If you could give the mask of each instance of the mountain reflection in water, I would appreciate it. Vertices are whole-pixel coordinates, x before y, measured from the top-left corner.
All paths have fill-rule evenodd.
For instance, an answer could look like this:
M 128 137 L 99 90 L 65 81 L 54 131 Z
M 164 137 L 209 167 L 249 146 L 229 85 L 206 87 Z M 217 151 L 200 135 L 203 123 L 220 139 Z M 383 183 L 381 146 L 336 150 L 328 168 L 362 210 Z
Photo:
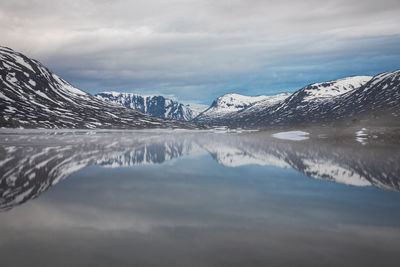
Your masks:
M 400 154 L 398 145 L 375 145 L 363 146 L 356 142 L 335 142 L 324 140 L 306 140 L 299 142 L 293 142 L 275 139 L 263 133 L 233 134 L 199 133 L 193 132 L 142 132 L 138 131 L 112 132 L 50 132 L 38 133 L 34 131 L 27 134 L 1 134 L 0 139 L 0 210 L 8 210 L 38 196 L 49 188 L 78 170 L 90 165 L 97 165 L 114 168 L 148 164 L 160 164 L 166 161 L 193 154 L 208 154 L 220 164 L 229 167 L 249 165 L 274 166 L 282 168 L 292 168 L 310 177 L 357 186 L 373 186 L 387 190 L 400 191 Z
M 319 266 L 398 266 L 400 240 L 399 145 L 366 139 L 364 145 L 356 141 L 354 136 L 348 140 L 321 139 L 310 133 L 310 139 L 298 141 L 280 140 L 265 132 L 225 133 L 182 131 L 56 131 L 0 130 L 0 257 L 2 266 L 95 266 L 99 267 L 120 266 Z

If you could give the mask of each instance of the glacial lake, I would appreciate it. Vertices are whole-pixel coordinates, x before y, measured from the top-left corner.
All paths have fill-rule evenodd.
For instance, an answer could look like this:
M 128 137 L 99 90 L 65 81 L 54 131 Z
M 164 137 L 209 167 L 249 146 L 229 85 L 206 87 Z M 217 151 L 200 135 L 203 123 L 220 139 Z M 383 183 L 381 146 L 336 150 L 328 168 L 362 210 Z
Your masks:
M 76 131 L 4 130 L 0 131 L 0 259 L 2 266 L 283 266 L 399 266 L 400 242 L 400 145 L 377 141 L 370 142 L 360 134 L 346 140 L 333 140 L 300 132 L 301 138 L 290 139 L 291 133 L 275 135 L 263 132 L 183 131 Z

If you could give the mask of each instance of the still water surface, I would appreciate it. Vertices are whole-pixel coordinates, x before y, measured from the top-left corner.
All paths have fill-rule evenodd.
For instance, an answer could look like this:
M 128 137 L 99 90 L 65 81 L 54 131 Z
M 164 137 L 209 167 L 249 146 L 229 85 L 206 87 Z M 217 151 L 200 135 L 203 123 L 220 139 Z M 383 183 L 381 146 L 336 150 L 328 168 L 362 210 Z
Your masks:
M 361 144 L 352 139 L 341 142 L 323 139 L 313 139 L 293 141 L 277 139 L 265 133 L 228 134 L 185 132 L 142 132 L 54 132 L 23 131 L 0 133 L 0 266 L 398 266 L 400 249 L 400 158 L 398 145 L 381 143 Z

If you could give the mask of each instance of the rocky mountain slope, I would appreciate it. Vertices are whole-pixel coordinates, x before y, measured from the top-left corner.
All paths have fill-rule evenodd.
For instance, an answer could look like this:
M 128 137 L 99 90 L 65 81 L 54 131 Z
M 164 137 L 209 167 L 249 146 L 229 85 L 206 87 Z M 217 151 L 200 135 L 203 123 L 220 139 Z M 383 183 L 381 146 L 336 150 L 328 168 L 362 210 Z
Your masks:
M 109 92 L 103 92 L 95 95 L 98 98 L 104 101 L 111 103 L 119 104 L 125 107 L 133 109 L 142 113 L 162 118 L 166 118 L 171 119 L 187 121 L 191 120 L 198 115 L 197 111 L 192 109 L 190 105 L 186 105 L 170 99 L 166 98 L 162 96 L 143 96 L 136 94 L 131 93 Z
M 53 73 L 39 62 L 5 47 L 0 47 L 0 127 L 47 128 L 197 128 L 194 124 L 162 119 L 142 114 L 136 111 L 117 105 L 105 102 L 91 95 L 76 88 Z
M 379 74 L 374 77 L 366 76 L 357 76 L 328 82 L 312 84 L 302 88 L 283 100 L 271 105 L 263 105 L 261 102 L 225 116 L 218 116 L 209 120 L 209 124 L 220 125 L 225 125 L 233 127 L 242 127 L 255 128 L 284 125 L 292 125 L 315 122 L 322 123 L 344 119 L 349 119 L 377 112 L 385 112 L 391 114 L 397 119 L 400 114 L 400 70 Z M 202 121 L 201 115 L 194 120 Z

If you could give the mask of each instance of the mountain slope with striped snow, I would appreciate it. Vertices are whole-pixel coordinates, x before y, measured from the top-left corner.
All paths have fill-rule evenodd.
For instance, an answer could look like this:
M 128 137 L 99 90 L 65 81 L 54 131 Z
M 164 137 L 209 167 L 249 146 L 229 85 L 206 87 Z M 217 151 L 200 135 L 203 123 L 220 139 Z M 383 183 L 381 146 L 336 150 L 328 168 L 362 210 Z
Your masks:
M 193 128 L 198 127 L 193 124 L 167 120 L 145 115 L 130 109 L 102 101 L 95 97 L 74 87 L 70 84 L 53 73 L 39 62 L 5 47 L 0 47 L 0 127 L 49 128 L 166 128 Z
M 307 96 L 304 97 L 304 101 L 320 101 L 327 100 L 333 97 L 337 96 L 342 95 L 362 86 L 372 79 L 372 76 L 354 76 L 345 78 L 326 82 L 319 83 L 315 83 L 307 86 L 301 90 L 305 92 Z
M 346 119 L 357 119 L 356 116 L 371 116 L 376 117 L 375 113 L 386 114 L 391 114 L 389 120 L 399 120 L 400 114 L 400 70 L 380 74 L 373 77 L 369 76 L 356 76 L 327 82 L 311 84 L 297 91 L 283 100 L 271 105 L 263 105 L 263 102 L 256 103 L 236 112 L 232 112 L 225 116 L 216 117 L 209 119 L 209 123 L 215 125 L 223 125 L 232 127 L 261 128 L 284 125 L 294 125 L 304 123 L 323 123 Z

